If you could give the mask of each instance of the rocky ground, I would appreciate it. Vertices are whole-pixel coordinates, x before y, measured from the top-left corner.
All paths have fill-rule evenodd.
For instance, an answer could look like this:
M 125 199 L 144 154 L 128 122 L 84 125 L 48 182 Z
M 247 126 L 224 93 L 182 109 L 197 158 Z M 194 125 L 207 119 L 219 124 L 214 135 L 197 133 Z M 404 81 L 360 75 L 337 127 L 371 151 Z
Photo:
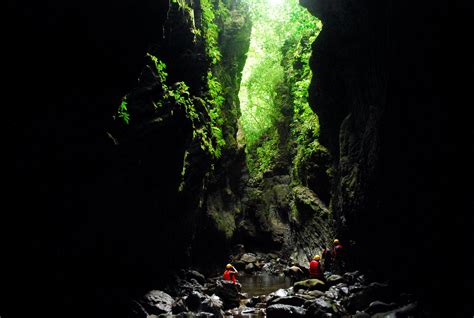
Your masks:
M 285 289 L 279 289 L 266 295 L 251 296 L 241 292 L 241 285 L 222 280 L 221 276 L 207 277 L 194 269 L 183 269 L 174 278 L 175 283 L 164 290 L 152 290 L 138 300 L 133 301 L 129 316 L 131 318 L 184 317 L 311 317 L 424 317 L 413 295 L 399 291 L 388 283 L 374 281 L 359 271 L 344 272 L 339 275 L 325 272 L 326 282 L 315 279 L 308 279 L 306 274 L 308 269 L 289 259 L 280 258 L 277 254 L 243 253 L 230 257 L 234 266 L 248 275 L 260 275 L 264 273 L 291 277 L 292 286 Z

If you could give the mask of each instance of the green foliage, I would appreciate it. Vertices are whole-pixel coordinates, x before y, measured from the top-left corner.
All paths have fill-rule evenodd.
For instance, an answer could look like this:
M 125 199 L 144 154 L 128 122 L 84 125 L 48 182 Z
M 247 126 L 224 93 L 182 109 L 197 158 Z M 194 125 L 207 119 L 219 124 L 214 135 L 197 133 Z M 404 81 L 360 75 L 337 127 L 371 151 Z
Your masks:
M 272 3 L 267 0 L 247 0 L 251 14 L 253 26 L 250 47 L 243 73 L 239 96 L 242 114 L 241 121 L 247 144 L 247 155 L 249 168 L 253 173 L 258 175 L 274 166 L 280 155 L 279 141 L 282 137 L 278 132 L 277 126 L 287 121 L 288 116 L 292 116 L 291 134 L 298 144 L 306 146 L 313 140 L 317 138 L 319 131 L 319 124 L 317 116 L 310 108 L 308 102 L 308 89 L 312 74 L 308 64 L 311 53 L 311 45 L 317 36 L 322 26 L 321 22 L 299 5 L 298 0 L 286 0 L 279 3 Z
M 222 142 L 222 134 L 216 123 L 212 119 L 215 115 L 212 114 L 213 105 L 217 103 L 221 102 L 217 97 L 215 101 L 212 93 L 205 101 L 198 97 L 192 96 L 189 92 L 189 87 L 183 82 L 175 83 L 172 87 L 167 84 L 166 64 L 155 56 L 151 54 L 147 53 L 153 66 L 153 72 L 160 83 L 163 93 L 159 100 L 153 101 L 153 105 L 158 109 L 166 106 L 171 107 L 177 107 L 183 110 L 190 121 L 193 129 L 193 139 L 198 141 L 202 150 L 207 151 L 213 158 L 219 158 L 221 154 Z M 208 112 L 208 105 L 210 105 L 211 113 Z M 211 118 L 210 124 L 208 118 Z
M 117 112 L 117 116 L 120 118 L 122 118 L 125 123 L 126 124 L 128 125 L 130 121 L 130 114 L 128 113 L 127 104 L 127 96 L 126 96 L 124 97 L 123 97 L 120 105 Z
M 278 134 L 276 129 L 272 127 L 260 138 L 258 142 L 253 143 L 247 150 L 247 164 L 251 175 L 257 177 L 261 177 L 265 171 L 272 170 L 275 166 L 277 162 L 279 153 L 278 140 Z
M 206 53 L 210 59 L 212 64 L 216 64 L 220 61 L 222 57 L 218 44 L 219 29 L 216 23 L 216 19 L 223 19 L 229 15 L 228 11 L 224 5 L 221 0 L 215 1 L 213 5 L 212 0 L 202 0 L 200 1 L 202 12 L 202 17 L 203 21 L 202 28 L 202 32 L 204 37 L 204 41 L 206 49 Z

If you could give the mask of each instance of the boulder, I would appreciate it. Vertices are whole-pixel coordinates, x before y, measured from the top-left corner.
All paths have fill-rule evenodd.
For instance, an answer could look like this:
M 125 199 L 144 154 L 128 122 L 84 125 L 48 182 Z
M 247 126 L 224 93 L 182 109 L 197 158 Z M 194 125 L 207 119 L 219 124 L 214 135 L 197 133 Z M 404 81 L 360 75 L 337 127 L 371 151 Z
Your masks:
M 323 281 L 316 279 L 307 279 L 309 280 L 300 281 L 296 282 L 293 286 L 294 290 L 302 289 L 309 290 L 324 290 L 326 289 L 326 285 Z
M 158 290 L 152 290 L 146 294 L 143 298 L 141 302 L 143 306 L 149 314 L 154 314 L 159 315 L 163 313 L 169 313 L 172 311 L 172 307 L 175 300 L 168 294 L 162 291 Z
M 251 273 L 255 271 L 256 269 L 256 268 L 253 263 L 249 263 L 245 266 L 245 270 L 247 273 Z
M 218 280 L 216 283 L 215 294 L 220 297 L 223 302 L 223 308 L 226 309 L 237 307 L 240 305 L 240 296 L 236 284 L 230 281 Z
M 380 313 L 378 313 L 372 316 L 372 318 L 376 318 L 397 317 L 418 317 L 421 315 L 418 311 L 417 303 L 415 302 L 402 307 L 392 310 L 388 312 Z
M 280 304 L 290 305 L 295 306 L 299 306 L 301 307 L 305 303 L 306 299 L 296 296 L 288 296 L 286 297 L 279 297 L 271 299 L 268 303 L 269 305 Z
M 273 304 L 275 305 L 268 306 L 266 310 L 267 317 L 270 318 L 278 318 L 299 317 L 304 317 L 306 313 L 305 309 L 300 307 L 289 305 L 277 304 Z
M 368 308 L 363 311 L 371 315 L 373 315 L 377 313 L 380 313 L 387 312 L 397 307 L 397 304 L 393 303 L 388 304 L 388 303 L 383 302 L 379 301 L 374 301 L 369 304 Z
M 205 276 L 197 271 L 193 270 L 190 270 L 186 272 L 186 277 L 188 280 L 195 279 L 199 284 L 203 285 L 206 283 L 206 279 Z
M 256 255 L 252 253 L 245 253 L 247 254 L 243 254 L 240 260 L 246 263 L 255 263 L 257 260 Z
M 202 302 L 201 307 L 202 311 L 207 312 L 214 314 L 215 315 L 212 317 L 221 318 L 224 316 L 223 306 L 223 303 L 221 299 L 216 295 L 211 295 L 213 296 L 208 297 Z
M 313 301 L 311 301 L 311 303 L 307 308 L 307 316 L 310 317 L 325 317 L 329 315 L 327 314 L 333 314 L 335 311 L 333 305 L 333 303 L 329 300 L 323 297 L 319 297 L 321 298 L 317 298 Z
M 344 281 L 344 278 L 342 276 L 338 275 L 330 275 L 326 280 L 328 285 L 331 286 L 337 285 L 338 284 Z

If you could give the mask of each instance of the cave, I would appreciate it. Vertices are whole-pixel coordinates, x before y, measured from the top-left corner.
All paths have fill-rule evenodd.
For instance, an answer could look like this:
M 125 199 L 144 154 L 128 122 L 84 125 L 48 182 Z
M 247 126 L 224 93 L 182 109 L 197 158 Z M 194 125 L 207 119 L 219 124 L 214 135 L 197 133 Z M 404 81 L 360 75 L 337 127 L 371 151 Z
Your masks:
M 472 317 L 472 284 L 472 200 L 467 193 L 472 150 L 472 129 L 462 106 L 469 105 L 472 77 L 472 48 L 466 46 L 474 11 L 471 4 L 460 2 L 455 7 L 437 0 L 412 3 L 406 1 L 248 0 L 163 0 L 139 2 L 128 0 L 70 3 L 52 0 L 45 3 L 8 1 L 3 54 L 5 82 L 3 97 L 4 120 L 5 198 L 1 221 L 1 286 L 0 317 L 140 317 L 135 301 L 151 290 L 173 290 L 176 278 L 189 268 L 208 276 L 218 273 L 240 249 L 289 261 L 287 265 L 302 265 L 338 237 L 347 249 L 346 269 L 361 271 L 375 281 L 389 282 L 393 290 L 406 292 L 416 299 L 417 310 L 413 317 Z M 352 317 L 356 310 L 332 315 Z M 298 310 L 287 317 L 302 315 Z

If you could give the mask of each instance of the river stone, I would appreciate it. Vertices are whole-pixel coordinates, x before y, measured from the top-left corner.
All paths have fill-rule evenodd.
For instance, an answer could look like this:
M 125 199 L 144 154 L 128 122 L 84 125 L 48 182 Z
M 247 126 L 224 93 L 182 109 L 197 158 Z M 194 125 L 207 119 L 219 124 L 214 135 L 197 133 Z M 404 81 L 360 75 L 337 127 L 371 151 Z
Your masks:
M 211 295 L 213 296 L 208 297 L 202 302 L 201 307 L 202 311 L 209 312 L 215 315 L 213 316 L 215 317 L 221 318 L 224 316 L 223 307 L 223 303 L 221 299 L 216 295 Z
M 200 309 L 201 303 L 206 297 L 202 294 L 196 291 L 192 291 L 185 299 L 185 303 L 189 310 L 193 311 L 197 311 Z
M 322 298 L 317 298 L 313 301 L 311 301 L 311 303 L 307 308 L 307 313 L 308 317 L 327 317 L 327 314 L 331 314 L 334 313 L 334 310 L 331 302 L 321 297 Z
M 177 314 L 179 313 L 188 311 L 188 309 L 185 304 L 183 299 L 180 298 L 174 301 L 172 308 L 172 312 L 173 314 Z
M 395 303 L 390 303 L 390 304 L 379 301 L 374 301 L 369 304 L 368 308 L 364 310 L 366 312 L 371 315 L 373 315 L 376 313 L 381 313 L 389 311 L 397 307 L 397 304 Z
M 250 307 L 255 307 L 256 304 L 264 301 L 265 299 L 265 297 L 263 296 L 254 296 L 247 302 L 247 306 Z
M 327 288 L 326 287 L 325 283 L 320 280 L 316 279 L 310 279 L 306 280 L 297 282 L 293 285 L 295 291 L 296 290 L 300 289 L 319 290 L 324 290 Z
M 301 307 L 305 303 L 306 299 L 296 296 L 289 296 L 287 297 L 279 297 L 272 299 L 269 301 L 269 305 L 278 304 L 282 304 L 295 306 L 299 306 Z
M 197 271 L 193 270 L 189 270 L 191 271 L 186 272 L 186 275 L 187 279 L 195 279 L 198 283 L 202 285 L 206 283 L 206 279 L 205 276 Z
M 255 254 L 251 253 L 245 253 L 247 254 L 243 254 L 240 260 L 246 263 L 253 263 L 257 261 Z
M 267 317 L 270 318 L 278 318 L 299 317 L 304 317 L 307 311 L 303 308 L 295 306 L 278 304 L 273 304 L 275 305 L 268 306 L 266 310 Z
M 284 297 L 288 296 L 288 292 L 284 289 L 278 289 L 278 290 L 270 294 L 275 296 L 278 297 Z
M 342 276 L 338 275 L 331 275 L 325 280 L 327 280 L 327 284 L 330 286 L 336 285 L 344 281 L 344 278 Z
M 360 274 L 359 271 L 355 271 L 351 272 L 347 272 L 343 274 L 344 280 L 349 284 L 353 284 L 355 281 L 358 275 Z
M 361 291 L 356 293 L 350 294 L 348 298 L 342 300 L 344 307 L 351 312 L 356 312 L 356 310 L 360 310 L 361 311 L 368 307 L 369 304 L 373 301 L 375 296 L 372 294 L 370 289 L 365 289 Z
M 312 291 L 307 291 L 305 294 L 310 296 L 314 298 L 320 297 L 325 295 L 325 293 L 319 290 L 310 290 Z
M 255 271 L 256 269 L 253 263 L 248 263 L 245 267 L 245 271 L 249 273 L 251 273 Z
M 420 314 L 417 310 L 417 303 L 415 302 L 399 308 L 398 308 L 388 312 L 380 313 L 379 313 L 372 315 L 372 318 L 383 318 L 402 317 L 418 317 L 421 315 Z
M 229 281 L 218 280 L 216 283 L 215 294 L 220 297 L 223 302 L 224 309 L 228 309 L 238 307 L 240 303 L 240 296 L 237 287 L 233 282 Z
M 154 314 L 158 315 L 164 313 L 168 313 L 172 311 L 172 307 L 174 302 L 173 298 L 168 294 L 162 291 L 158 290 L 152 290 L 146 294 L 143 298 L 143 302 L 144 306 L 148 313 Z

